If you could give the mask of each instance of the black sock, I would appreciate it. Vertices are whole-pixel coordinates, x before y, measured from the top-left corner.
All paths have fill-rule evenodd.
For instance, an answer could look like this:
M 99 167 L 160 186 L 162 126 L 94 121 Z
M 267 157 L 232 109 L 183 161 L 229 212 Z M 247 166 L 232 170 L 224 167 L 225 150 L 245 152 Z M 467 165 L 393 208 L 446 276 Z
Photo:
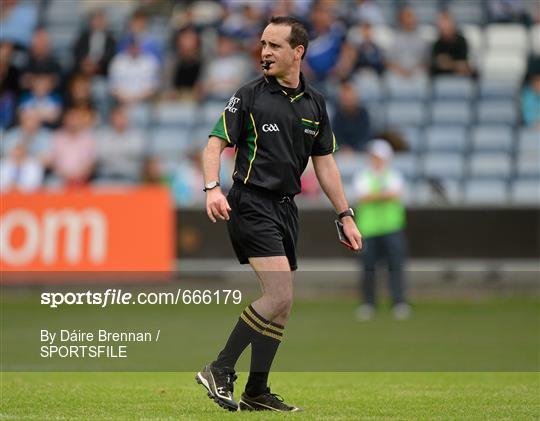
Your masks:
M 250 305 L 246 310 L 246 314 L 247 320 L 257 328 L 257 332 L 251 343 L 252 348 L 250 374 L 245 389 L 248 395 L 254 397 L 266 392 L 267 388 L 267 382 L 270 369 L 283 335 L 283 326 L 268 321 L 255 312 Z
M 238 359 L 247 346 L 251 343 L 253 339 L 258 333 L 251 325 L 252 323 L 247 313 L 251 307 L 251 304 L 242 313 L 236 325 L 232 331 L 224 348 L 219 354 L 217 360 L 212 364 L 222 369 L 223 367 L 234 368 Z

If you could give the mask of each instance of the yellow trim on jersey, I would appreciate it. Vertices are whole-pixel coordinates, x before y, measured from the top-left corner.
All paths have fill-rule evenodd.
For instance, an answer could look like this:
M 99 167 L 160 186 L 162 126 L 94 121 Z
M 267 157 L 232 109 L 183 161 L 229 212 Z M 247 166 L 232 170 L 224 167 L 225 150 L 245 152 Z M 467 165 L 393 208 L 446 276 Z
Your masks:
M 318 126 L 321 123 L 319 122 L 313 121 L 308 119 L 302 118 L 302 122 L 303 121 L 310 123 L 311 123 Z
M 300 97 L 304 95 L 304 92 L 301 92 L 301 93 L 297 95 L 294 97 L 290 98 L 291 103 L 295 101 L 300 98 Z
M 332 152 L 335 152 L 336 150 L 336 139 L 334 134 L 332 131 L 333 143 L 333 148 Z
M 244 180 L 244 184 L 246 184 L 249 178 L 252 167 L 253 162 L 256 156 L 257 150 L 257 145 L 258 133 L 256 127 L 256 126 L 252 113 L 250 113 L 250 116 L 253 124 L 253 128 L 255 133 L 254 146 L 254 151 L 252 159 L 251 158 L 250 163 L 247 174 Z
M 222 113 L 223 125 L 225 133 L 225 134 L 227 138 L 228 143 L 233 143 L 230 140 L 228 133 L 224 111 Z

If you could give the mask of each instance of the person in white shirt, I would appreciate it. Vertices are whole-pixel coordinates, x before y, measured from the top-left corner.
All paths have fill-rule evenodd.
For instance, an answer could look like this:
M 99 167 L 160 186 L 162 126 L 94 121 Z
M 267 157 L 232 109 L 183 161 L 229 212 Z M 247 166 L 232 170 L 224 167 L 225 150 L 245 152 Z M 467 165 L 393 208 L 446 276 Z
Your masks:
M 159 86 L 159 79 L 160 65 L 157 59 L 153 55 L 142 52 L 137 38 L 131 38 L 127 52 L 117 54 L 112 61 L 109 74 L 109 82 L 111 91 L 114 98 L 120 103 L 126 105 L 131 105 L 149 100 L 156 92 Z
M 19 142 L 11 149 L 9 155 L 0 161 L 0 193 L 6 193 L 11 191 L 30 192 L 35 190 L 42 186 L 44 174 L 44 170 L 42 165 L 39 160 L 27 154 L 26 146 L 23 142 Z

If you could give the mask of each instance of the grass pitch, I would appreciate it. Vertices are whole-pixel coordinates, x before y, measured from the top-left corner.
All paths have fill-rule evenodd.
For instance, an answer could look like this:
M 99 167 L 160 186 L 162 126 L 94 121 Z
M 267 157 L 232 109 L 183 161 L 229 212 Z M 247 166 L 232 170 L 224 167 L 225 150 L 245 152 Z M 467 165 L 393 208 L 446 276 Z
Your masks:
M 38 305 L 35 297 L 15 296 L 4 296 L 0 322 L 2 337 L 0 359 L 3 369 L 0 380 L 0 420 L 130 420 L 135 419 L 158 420 L 267 420 L 282 418 L 308 420 L 537 420 L 540 416 L 540 329 L 539 304 L 536 298 L 491 299 L 482 301 L 415 302 L 413 318 L 406 322 L 395 322 L 386 308 L 370 323 L 357 323 L 353 317 L 356 302 L 352 300 L 318 300 L 297 302 L 275 364 L 276 372 L 269 377 L 272 391 L 283 395 L 286 401 L 304 408 L 305 412 L 292 414 L 248 413 L 229 413 L 207 398 L 205 389 L 195 383 L 194 374 L 220 350 L 243 306 L 195 307 L 190 306 L 118 307 L 98 311 L 84 306 L 53 311 Z M 81 361 L 83 369 L 97 372 L 52 372 L 38 357 L 40 327 L 72 327 L 94 329 L 111 321 L 118 327 L 161 328 L 163 339 L 157 344 L 144 344 L 144 348 L 135 347 L 128 366 L 116 366 L 112 361 Z M 237 382 L 235 397 L 239 398 L 248 376 L 242 371 Z M 238 366 L 244 372 L 249 364 L 249 352 L 245 352 Z M 54 370 L 62 370 L 60 362 L 54 362 Z
M 102 419 L 125 420 L 137 419 L 160 420 L 226 420 L 230 419 L 255 420 L 287 419 L 310 420 L 537 420 L 540 413 L 539 377 L 537 373 L 296 373 L 275 373 L 271 375 L 271 386 L 275 392 L 282 393 L 287 401 L 304 407 L 304 412 L 291 414 L 253 413 L 230 413 L 220 408 L 206 397 L 205 390 L 194 382 L 193 373 L 3 373 L 0 420 L 21 419 L 39 420 Z M 239 378 L 236 396 L 238 396 L 247 376 L 243 372 Z

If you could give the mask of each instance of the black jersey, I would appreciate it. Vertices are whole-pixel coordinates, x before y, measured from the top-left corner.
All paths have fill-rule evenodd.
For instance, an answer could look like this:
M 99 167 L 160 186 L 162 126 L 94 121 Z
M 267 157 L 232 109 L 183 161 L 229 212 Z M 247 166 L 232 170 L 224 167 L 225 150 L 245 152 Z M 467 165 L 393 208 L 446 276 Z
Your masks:
M 233 177 L 234 181 L 262 188 L 285 195 L 295 195 L 301 191 L 300 177 L 307 165 L 310 156 L 327 155 L 337 150 L 336 140 L 331 128 L 323 96 L 307 84 L 301 73 L 300 79 L 303 90 L 297 94 L 289 95 L 273 77 L 261 77 L 241 87 L 230 99 L 210 135 L 223 139 L 236 148 L 236 156 Z

